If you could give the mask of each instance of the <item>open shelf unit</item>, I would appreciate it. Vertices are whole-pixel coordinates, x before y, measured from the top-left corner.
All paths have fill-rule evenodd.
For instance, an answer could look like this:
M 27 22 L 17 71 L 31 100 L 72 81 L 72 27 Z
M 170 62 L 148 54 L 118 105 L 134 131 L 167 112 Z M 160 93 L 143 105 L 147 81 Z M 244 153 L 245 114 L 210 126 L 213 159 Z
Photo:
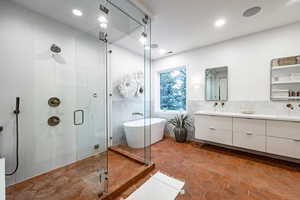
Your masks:
M 296 84 L 300 84 L 300 80 L 292 80 L 288 81 L 273 81 L 272 84 L 275 85 L 281 85 Z
M 271 68 L 270 87 L 270 97 L 272 101 L 300 101 L 300 96 L 296 96 L 300 93 L 300 56 L 293 56 L 295 57 L 281 58 L 280 58 L 272 60 Z M 293 96 L 291 94 L 292 92 Z
M 290 69 L 288 70 L 293 69 L 299 69 L 300 71 L 300 64 L 296 64 L 294 65 L 277 66 L 274 66 L 273 68 L 274 72 L 276 70 L 286 70 Z

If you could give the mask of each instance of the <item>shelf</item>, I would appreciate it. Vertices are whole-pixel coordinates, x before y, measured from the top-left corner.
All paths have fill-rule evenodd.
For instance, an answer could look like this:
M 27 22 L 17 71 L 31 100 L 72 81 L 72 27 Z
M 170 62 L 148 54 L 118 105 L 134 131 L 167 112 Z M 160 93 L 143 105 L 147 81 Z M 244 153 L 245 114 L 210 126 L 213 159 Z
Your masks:
M 272 82 L 272 85 L 279 85 L 294 84 L 300 84 L 300 80 L 296 80 L 298 81 L 282 81 Z
M 292 65 L 280 66 L 273 66 L 272 69 L 275 70 L 281 70 L 285 69 L 298 68 L 300 69 L 300 64 L 294 64 L 296 65 Z
M 272 100 L 300 100 L 300 97 L 272 97 Z

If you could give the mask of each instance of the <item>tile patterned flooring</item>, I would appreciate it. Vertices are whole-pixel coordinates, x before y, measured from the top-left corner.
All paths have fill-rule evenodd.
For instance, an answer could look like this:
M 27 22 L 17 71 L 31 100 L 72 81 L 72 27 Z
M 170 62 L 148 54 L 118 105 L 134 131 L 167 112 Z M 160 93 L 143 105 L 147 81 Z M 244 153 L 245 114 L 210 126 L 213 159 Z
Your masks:
M 152 146 L 152 158 L 156 165 L 156 171 L 160 171 L 174 177 L 186 182 L 184 195 L 178 195 L 177 200 L 300 200 L 300 165 L 274 159 L 222 148 L 210 145 L 197 144 L 192 142 L 183 144 L 177 143 L 172 139 L 167 138 L 162 141 Z M 68 200 L 96 200 L 95 194 L 96 188 L 87 181 L 81 180 L 94 170 L 91 162 L 88 167 L 82 167 L 82 169 L 63 169 L 45 177 L 38 178 L 35 184 L 26 182 L 8 189 L 8 200 L 15 199 L 21 199 Z M 115 182 L 118 182 L 120 178 L 133 171 L 134 167 L 129 164 L 120 168 L 112 169 L 111 174 L 116 173 Z M 149 178 L 146 177 L 119 196 L 126 197 Z M 33 198 L 30 198 L 34 190 L 38 191 Z
M 105 155 L 101 154 L 101 155 L 94 156 L 67 167 L 61 168 L 45 174 L 7 188 L 7 200 L 94 200 L 99 199 L 98 194 L 100 185 L 98 176 L 96 172 L 100 165 L 102 167 L 106 165 L 104 158 Z M 134 175 L 136 170 L 140 168 L 142 165 L 116 153 L 109 151 L 108 159 L 108 167 L 110 172 L 109 177 L 109 190 L 113 190 L 129 178 L 127 177 Z
M 178 179 L 185 181 L 185 194 L 177 196 L 177 200 L 300 200 L 300 165 L 275 159 L 227 149 L 206 144 L 201 144 L 192 142 L 183 144 L 177 143 L 172 138 L 168 138 L 152 146 L 152 156 L 156 166 L 156 171 L 160 171 Z M 120 196 L 126 197 L 143 183 L 148 178 L 146 178 L 130 188 L 127 192 Z

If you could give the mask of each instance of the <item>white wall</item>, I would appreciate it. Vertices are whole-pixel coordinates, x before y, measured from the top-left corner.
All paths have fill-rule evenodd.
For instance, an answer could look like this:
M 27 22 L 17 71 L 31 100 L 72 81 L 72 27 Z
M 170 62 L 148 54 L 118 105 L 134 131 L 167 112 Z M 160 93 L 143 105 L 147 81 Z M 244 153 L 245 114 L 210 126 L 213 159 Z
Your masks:
M 4 130 L 0 135 L 0 154 L 6 157 L 7 164 L 6 171 L 13 171 L 15 164 L 15 117 L 12 113 L 15 105 L 15 97 L 21 97 L 20 132 L 20 168 L 15 176 L 7 178 L 7 183 L 11 184 L 68 164 L 97 152 L 94 148 L 94 144 L 100 144 L 100 151 L 105 149 L 105 89 L 105 48 L 99 40 L 66 25 L 30 11 L 8 1 L 0 1 L 0 24 L 1 28 L 0 35 L 0 89 L 1 93 L 0 116 L 0 125 L 4 126 Z M 116 57 L 111 61 L 118 63 L 122 70 L 113 78 L 117 78 L 127 71 L 121 67 L 136 66 L 133 62 L 139 62 L 137 56 L 114 46 Z M 81 126 L 73 126 L 73 111 L 82 108 L 85 112 L 85 124 Z M 47 118 L 55 114 L 61 118 L 61 123 L 56 127 L 48 127 Z M 57 108 L 50 108 L 47 103 L 51 96 L 57 96 L 62 100 L 62 104 Z M 61 56 L 52 57 L 49 50 L 53 42 L 62 48 Z
M 269 93 L 270 63 L 273 58 L 300 55 L 300 42 L 299 38 L 300 32 L 300 23 L 296 23 L 291 25 L 263 32 L 258 33 L 209 46 L 153 61 L 153 71 L 152 78 L 156 75 L 157 71 L 184 65 L 188 65 L 189 81 L 188 87 L 189 101 L 204 101 L 204 91 L 205 81 L 204 70 L 208 68 L 225 66 L 229 66 L 229 101 L 269 101 Z M 159 88 L 155 87 L 152 94 Z M 219 33 L 222 34 L 222 29 Z

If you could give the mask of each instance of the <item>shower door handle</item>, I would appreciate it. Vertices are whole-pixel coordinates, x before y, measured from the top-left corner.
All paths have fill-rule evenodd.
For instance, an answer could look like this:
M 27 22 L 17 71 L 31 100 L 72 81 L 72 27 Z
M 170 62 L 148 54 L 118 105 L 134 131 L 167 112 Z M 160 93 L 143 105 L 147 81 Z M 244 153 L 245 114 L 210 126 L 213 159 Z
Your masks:
M 84 110 L 75 110 L 74 113 L 73 119 L 74 121 L 74 125 L 79 126 L 84 124 Z M 77 113 L 81 113 L 81 122 L 79 123 L 78 124 L 76 119 L 77 117 Z

